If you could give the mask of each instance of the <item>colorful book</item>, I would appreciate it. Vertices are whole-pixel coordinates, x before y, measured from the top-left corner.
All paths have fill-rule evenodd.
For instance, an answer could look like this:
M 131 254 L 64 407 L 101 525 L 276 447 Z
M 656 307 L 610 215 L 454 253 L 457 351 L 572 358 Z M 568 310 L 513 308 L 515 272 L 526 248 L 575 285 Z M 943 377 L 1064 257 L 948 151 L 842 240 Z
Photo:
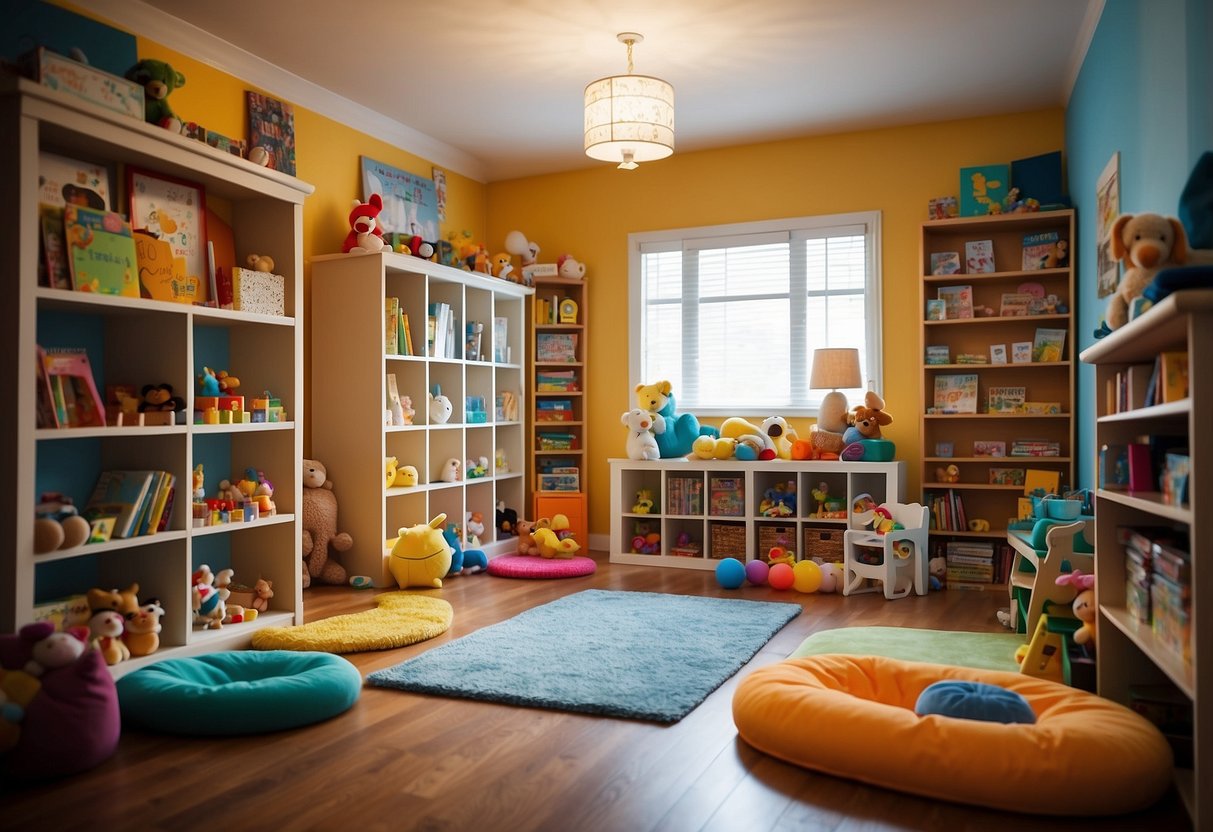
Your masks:
M 966 241 L 965 248 L 965 256 L 966 272 L 971 274 L 996 272 L 993 245 L 991 240 Z
M 959 211 L 956 197 L 952 196 L 931 198 L 928 203 L 928 220 L 945 219 L 956 217 Z
M 1002 164 L 960 168 L 960 216 L 983 216 L 991 213 L 991 206 L 997 205 L 1000 211 L 1002 202 L 1009 189 L 1009 165 Z
M 1024 495 L 1030 496 L 1039 492 L 1046 494 L 1058 494 L 1060 486 L 1060 472 L 1037 469 L 1027 469 L 1025 474 L 1024 489 Z
M 116 520 L 113 537 L 124 538 L 135 536 L 137 529 L 136 524 L 156 475 L 155 471 L 136 471 L 108 470 L 102 472 L 84 511 L 84 516 L 90 520 L 113 516 Z
M 1006 444 L 1004 441 L 982 440 L 974 440 L 972 450 L 973 456 L 1006 457 Z
M 936 375 L 934 386 L 934 408 L 936 413 L 976 413 L 977 407 L 978 378 L 976 374 Z
M 250 152 L 255 148 L 263 148 L 269 155 L 269 168 L 294 176 L 296 172 L 295 159 L 295 139 L 293 109 L 291 105 L 251 91 L 246 91 L 246 97 L 250 136 L 249 144 Z
M 959 252 L 936 252 L 931 254 L 931 275 L 947 275 L 960 273 L 961 269 L 961 262 Z
M 46 279 L 40 283 L 51 288 L 71 290 L 72 286 L 70 265 L 68 261 L 64 235 L 64 207 L 42 203 L 39 207 L 39 213 L 43 261 Z
M 1013 468 L 991 467 L 989 470 L 989 483 L 993 485 L 1007 485 L 1022 486 L 1025 481 L 1025 469 L 1021 468 Z
M 140 297 L 137 267 L 137 257 L 131 226 L 120 214 L 70 204 L 65 207 L 64 221 L 68 252 L 68 261 L 74 288 L 79 291 L 135 297 Z
M 105 167 L 46 152 L 40 152 L 38 170 L 39 202 L 61 207 L 69 204 L 78 204 L 98 210 L 107 210 L 110 206 L 109 172 Z
M 105 425 L 105 413 L 104 404 L 98 392 L 87 354 L 81 350 L 53 350 L 40 352 L 46 388 L 50 393 L 54 421 L 46 427 L 101 427 Z
M 1032 349 L 1032 360 L 1036 362 L 1057 362 L 1063 359 L 1063 352 L 1066 333 L 1066 329 L 1037 328 Z
M 940 346 L 936 345 L 926 346 L 926 353 L 925 360 L 927 365 L 945 365 L 950 363 L 950 348 L 945 345 Z
M 1017 317 L 1029 315 L 1034 296 L 1029 293 L 1003 293 L 1001 296 L 1000 309 L 999 313 L 1001 317 Z
M 1189 394 L 1189 373 L 1188 356 L 1187 352 L 1162 352 L 1160 356 L 1160 403 L 1168 403 L 1177 401 L 1187 398 Z
M 134 231 L 134 238 L 141 296 L 151 299 L 183 303 L 192 303 L 202 299 L 201 287 L 199 278 L 185 275 L 185 258 L 174 256 L 172 245 L 144 231 Z
M 384 314 L 384 353 L 390 355 L 399 354 L 398 337 L 399 297 L 385 297 Z
M 1039 270 L 1047 268 L 1054 268 L 1058 266 L 1058 245 L 1060 241 L 1060 234 L 1055 231 L 1024 235 L 1022 250 L 1022 270 Z
M 1032 342 L 1013 342 L 1012 347 L 1011 360 L 1013 364 L 1027 363 L 1031 363 L 1033 358 L 1033 346 Z
M 945 320 L 974 318 L 972 286 L 950 286 L 938 288 L 937 297 L 945 302 Z
M 1024 387 L 1001 386 L 991 386 L 987 390 L 988 402 L 987 412 L 994 413 L 1013 413 L 1021 410 L 1026 398 L 1026 391 Z
M 928 299 L 926 302 L 927 306 L 926 313 L 926 320 L 931 321 L 941 321 L 946 319 L 946 305 L 944 301 L 939 299 Z

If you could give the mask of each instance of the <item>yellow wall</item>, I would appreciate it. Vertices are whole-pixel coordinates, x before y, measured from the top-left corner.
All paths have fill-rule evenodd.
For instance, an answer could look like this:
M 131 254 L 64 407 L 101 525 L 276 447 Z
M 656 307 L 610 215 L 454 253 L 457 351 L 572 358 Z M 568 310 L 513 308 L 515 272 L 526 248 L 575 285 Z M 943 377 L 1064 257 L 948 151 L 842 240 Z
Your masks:
M 545 262 L 566 251 L 588 264 L 590 327 L 587 382 L 589 515 L 591 533 L 609 532 L 609 457 L 623 457 L 625 434 L 617 415 L 632 406 L 626 356 L 631 340 L 620 334 L 627 321 L 627 234 L 637 232 L 798 216 L 872 210 L 881 210 L 883 243 L 884 397 L 895 422 L 885 430 L 909 465 L 909 493 L 918 491 L 918 402 L 922 360 L 919 355 L 918 232 L 930 197 L 957 193 L 960 166 L 1001 162 L 1063 148 L 1064 113 L 1060 108 L 1036 112 L 831 135 L 676 155 L 627 173 L 605 164 L 587 170 L 494 183 L 488 186 L 488 240 L 502 240 L 509 229 L 518 228 L 542 247 Z M 808 421 L 792 420 L 802 432 Z M 737 413 L 762 419 L 771 414 Z

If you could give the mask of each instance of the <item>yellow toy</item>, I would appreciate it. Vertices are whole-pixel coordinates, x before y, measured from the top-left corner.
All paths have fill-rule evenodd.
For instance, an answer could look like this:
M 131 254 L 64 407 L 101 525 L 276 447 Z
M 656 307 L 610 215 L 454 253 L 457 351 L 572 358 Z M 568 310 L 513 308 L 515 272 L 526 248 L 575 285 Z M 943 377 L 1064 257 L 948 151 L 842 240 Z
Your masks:
M 946 467 L 938 467 L 936 470 L 936 478 L 938 482 L 955 483 L 959 481 L 960 475 L 959 468 L 954 464 L 950 464 Z
M 1061 655 L 1064 646 L 1061 634 L 1050 632 L 1047 627 L 1048 616 L 1043 614 L 1039 618 L 1033 635 L 1029 643 L 1018 648 L 1015 657 L 1022 673 L 1055 682 L 1064 683 Z
M 447 514 L 440 513 L 428 523 L 399 529 L 399 536 L 392 547 L 388 568 L 401 590 L 410 586 L 442 587 L 442 578 L 450 572 L 453 550 L 444 539 L 441 530 L 445 525 Z
M 769 565 L 774 565 L 779 563 L 783 563 L 794 567 L 795 563 L 795 553 L 782 547 L 777 546 L 770 548 L 767 559 Z
M 540 556 L 549 559 L 572 559 L 581 546 L 572 538 L 568 536 L 562 540 L 558 538 L 556 533 L 550 528 L 539 528 L 534 531 L 533 536 L 535 543 L 538 547 Z
M 418 472 L 415 466 L 409 465 L 402 465 L 397 468 L 392 485 L 395 487 L 415 487 L 418 483 Z
M 648 514 L 652 510 L 654 503 L 652 496 L 652 492 L 648 489 L 640 489 L 637 493 L 637 502 L 633 507 L 632 512 L 636 514 Z
M 397 476 L 398 466 L 398 460 L 395 456 L 385 457 L 385 487 L 389 488 L 393 487 Z
M 970 531 L 977 532 L 987 532 L 991 529 L 990 521 L 980 518 L 973 518 L 968 524 Z
M 766 434 L 780 459 L 788 460 L 792 459 L 792 447 L 794 442 L 799 439 L 797 432 L 791 428 L 783 417 L 777 416 L 771 416 L 764 420 L 760 428 L 764 434 Z
M 732 438 L 719 438 L 708 436 L 699 436 L 692 443 L 692 454 L 698 459 L 730 459 L 734 457 L 737 440 Z

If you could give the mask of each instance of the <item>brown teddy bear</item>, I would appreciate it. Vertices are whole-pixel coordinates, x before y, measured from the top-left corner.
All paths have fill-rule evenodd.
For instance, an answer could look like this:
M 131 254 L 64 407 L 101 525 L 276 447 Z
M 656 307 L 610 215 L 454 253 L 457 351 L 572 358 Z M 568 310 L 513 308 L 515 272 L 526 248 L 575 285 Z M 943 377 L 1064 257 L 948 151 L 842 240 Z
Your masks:
M 303 459 L 303 512 L 302 553 L 304 561 L 302 573 L 302 587 L 309 587 L 312 579 L 328 584 L 344 584 L 347 580 L 347 572 L 341 564 L 329 557 L 329 545 L 337 552 L 345 552 L 352 548 L 354 539 L 346 532 L 337 533 L 338 504 L 333 491 L 333 483 L 328 479 L 325 466 L 317 460 Z
M 1123 214 L 1115 221 L 1110 235 L 1111 251 L 1114 260 L 1124 260 L 1126 267 L 1115 292 L 1110 298 L 1105 317 L 1108 326 L 1112 329 L 1121 328 L 1129 319 L 1129 311 L 1133 302 L 1153 281 L 1158 272 L 1165 268 L 1187 262 L 1187 240 L 1182 224 L 1176 219 L 1149 213 L 1135 215 Z

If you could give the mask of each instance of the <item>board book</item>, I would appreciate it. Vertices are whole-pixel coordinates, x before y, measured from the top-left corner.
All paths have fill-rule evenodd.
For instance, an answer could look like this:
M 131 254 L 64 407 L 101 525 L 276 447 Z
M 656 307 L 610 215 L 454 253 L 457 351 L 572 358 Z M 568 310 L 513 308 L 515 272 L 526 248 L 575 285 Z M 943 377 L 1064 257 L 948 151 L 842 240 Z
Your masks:
M 134 297 L 140 297 L 136 249 L 130 224 L 120 214 L 69 204 L 64 209 L 65 238 L 67 242 L 68 262 L 74 288 L 79 291 Z

